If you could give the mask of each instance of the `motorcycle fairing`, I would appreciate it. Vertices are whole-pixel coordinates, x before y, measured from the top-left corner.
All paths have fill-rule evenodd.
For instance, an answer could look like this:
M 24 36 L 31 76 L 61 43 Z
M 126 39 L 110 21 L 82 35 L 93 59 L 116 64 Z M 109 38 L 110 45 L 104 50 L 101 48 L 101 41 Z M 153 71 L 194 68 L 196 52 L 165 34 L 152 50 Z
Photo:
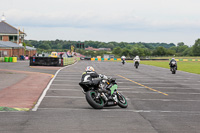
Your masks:
M 118 87 L 116 84 L 114 85 L 110 88 L 111 92 L 111 96 L 114 92 Z

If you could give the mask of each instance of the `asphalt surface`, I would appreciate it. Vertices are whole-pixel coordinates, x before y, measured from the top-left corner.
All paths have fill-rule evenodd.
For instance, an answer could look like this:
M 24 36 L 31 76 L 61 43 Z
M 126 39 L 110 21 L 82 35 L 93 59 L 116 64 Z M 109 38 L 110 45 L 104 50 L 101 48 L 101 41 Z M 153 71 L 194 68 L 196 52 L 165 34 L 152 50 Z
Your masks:
M 192 74 L 179 71 L 174 76 L 168 69 L 144 65 L 140 65 L 139 69 L 135 69 L 132 63 L 128 63 L 124 65 L 118 62 L 101 62 L 81 61 L 76 64 L 69 66 L 61 70 L 55 78 L 39 106 L 36 111 L 22 112 L 0 112 L 0 132 L 3 133 L 66 133 L 91 133 L 95 132 L 100 133 L 117 133 L 121 132 L 130 133 L 200 133 L 200 75 Z M 124 109 L 117 106 L 113 107 L 108 107 L 101 110 L 96 110 L 90 107 L 85 98 L 78 84 L 81 78 L 81 75 L 87 65 L 93 66 L 98 73 L 117 78 L 118 86 L 119 86 L 118 90 L 122 92 L 126 97 L 128 101 L 128 108 Z
M 38 66 L 30 67 L 29 65 L 29 61 L 18 61 L 17 63 L 5 62 L 0 62 L 0 111 L 9 110 L 30 110 L 35 104 L 38 100 L 41 94 L 46 87 L 53 76 L 59 68 L 60 67 L 46 67 Z

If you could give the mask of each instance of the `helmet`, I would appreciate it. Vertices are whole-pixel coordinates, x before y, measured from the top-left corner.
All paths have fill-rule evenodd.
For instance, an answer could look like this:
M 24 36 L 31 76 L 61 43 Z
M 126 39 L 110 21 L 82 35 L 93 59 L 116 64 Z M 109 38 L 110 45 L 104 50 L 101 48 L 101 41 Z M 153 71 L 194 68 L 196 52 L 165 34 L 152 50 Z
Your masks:
M 91 71 L 95 71 L 93 67 L 91 66 L 87 66 L 85 70 L 90 72 Z
M 172 58 L 172 60 L 175 60 L 175 58 Z

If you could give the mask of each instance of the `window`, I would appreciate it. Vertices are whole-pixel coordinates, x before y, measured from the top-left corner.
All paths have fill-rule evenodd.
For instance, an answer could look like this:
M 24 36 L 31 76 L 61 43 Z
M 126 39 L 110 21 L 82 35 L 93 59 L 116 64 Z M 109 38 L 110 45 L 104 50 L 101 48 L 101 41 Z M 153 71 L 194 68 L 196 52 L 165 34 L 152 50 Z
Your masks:
M 14 36 L 14 40 L 17 41 L 17 36 Z
M 0 35 L 0 41 L 4 40 L 3 39 L 2 35 L 1 37 Z
M 17 36 L 9 36 L 9 41 L 14 41 L 12 42 L 17 41 Z
M 14 41 L 14 37 L 13 36 L 9 36 L 9 41 Z

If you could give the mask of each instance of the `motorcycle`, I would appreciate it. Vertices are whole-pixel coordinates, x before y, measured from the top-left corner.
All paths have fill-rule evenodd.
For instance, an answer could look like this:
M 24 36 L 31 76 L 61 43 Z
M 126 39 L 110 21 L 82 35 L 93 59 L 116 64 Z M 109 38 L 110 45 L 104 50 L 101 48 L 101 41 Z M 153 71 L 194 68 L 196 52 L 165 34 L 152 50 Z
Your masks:
M 125 59 L 122 59 L 122 63 L 124 66 L 125 62 Z
M 135 61 L 135 68 L 137 69 L 139 66 L 139 62 L 137 61 Z
M 123 94 L 117 91 L 118 85 L 117 87 L 116 79 L 114 78 L 107 78 L 105 75 L 101 78 L 94 79 L 92 82 L 80 82 L 79 84 L 82 88 L 85 95 L 86 99 L 90 106 L 94 108 L 95 109 L 102 109 L 103 107 L 110 106 L 115 106 L 117 105 L 121 107 L 122 108 L 127 108 L 128 104 L 126 99 L 123 95 Z
M 177 62 L 173 61 L 171 63 L 170 69 L 172 73 L 172 74 L 176 74 L 177 66 L 176 67 L 176 63 Z

